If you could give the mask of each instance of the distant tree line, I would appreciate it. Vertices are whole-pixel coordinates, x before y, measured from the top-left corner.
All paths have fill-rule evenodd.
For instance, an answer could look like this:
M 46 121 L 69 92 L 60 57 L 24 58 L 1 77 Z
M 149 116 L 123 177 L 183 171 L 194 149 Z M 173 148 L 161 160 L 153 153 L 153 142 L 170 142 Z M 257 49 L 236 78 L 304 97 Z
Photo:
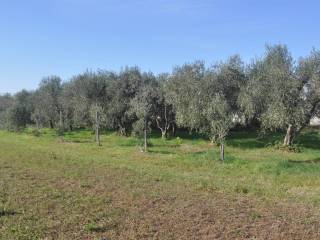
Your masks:
M 126 136 L 132 134 L 143 137 L 145 151 L 147 147 L 147 137 L 152 129 L 158 129 L 164 139 L 170 134 L 174 135 L 177 128 L 181 128 L 198 132 L 207 136 L 212 141 L 219 143 L 222 160 L 224 156 L 224 142 L 230 130 L 238 125 L 248 127 L 258 127 L 263 131 L 285 131 L 283 145 L 289 146 L 300 131 L 309 124 L 311 118 L 320 114 L 320 51 L 312 50 L 309 56 L 294 61 L 286 46 L 282 45 L 266 46 L 265 54 L 260 58 L 256 58 L 249 64 L 245 64 L 238 55 L 231 56 L 227 61 L 218 63 L 207 68 L 203 62 L 199 61 L 175 67 L 171 73 L 166 73 L 155 76 L 152 72 L 142 72 L 136 67 L 127 67 L 118 73 L 109 71 L 87 71 L 74 77 L 65 83 L 57 75 L 43 78 L 37 90 L 31 91 L 22 90 L 14 95 L 7 94 L 0 96 L 0 127 L 16 131 L 33 124 L 38 129 L 45 127 L 55 128 L 60 133 L 78 128 L 91 128 L 95 131 L 96 141 L 100 146 L 100 131 L 104 129 L 113 129 Z

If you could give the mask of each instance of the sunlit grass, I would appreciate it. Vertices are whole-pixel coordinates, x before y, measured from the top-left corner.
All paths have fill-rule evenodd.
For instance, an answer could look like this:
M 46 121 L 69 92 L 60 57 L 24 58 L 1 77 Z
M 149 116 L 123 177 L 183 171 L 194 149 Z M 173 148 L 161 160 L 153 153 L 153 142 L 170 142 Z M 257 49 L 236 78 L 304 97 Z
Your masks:
M 139 146 L 139 140 L 132 137 L 122 137 L 113 132 L 105 132 L 101 137 L 102 144 L 100 148 L 94 141 L 94 132 L 87 130 L 79 130 L 72 132 L 68 132 L 62 137 L 57 136 L 55 130 L 43 129 L 39 137 L 33 136 L 31 128 L 21 133 L 15 133 L 0 131 L 0 156 L 1 182 L 7 186 L 7 196 L 1 204 L 0 209 L 7 209 L 22 216 L 28 203 L 33 211 L 39 211 L 39 218 L 45 216 L 45 212 L 53 208 L 62 214 L 68 204 L 74 204 L 79 207 L 75 211 L 81 211 L 81 206 L 90 205 L 89 210 L 95 212 L 97 206 L 102 206 L 99 198 L 83 195 L 83 192 L 94 190 L 97 181 L 103 181 L 107 174 L 119 174 L 121 188 L 126 190 L 135 197 L 141 187 L 149 189 L 145 194 L 154 196 L 160 193 L 153 185 L 166 189 L 179 188 L 180 185 L 186 185 L 194 191 L 216 191 L 234 195 L 243 195 L 257 199 L 264 199 L 284 201 L 291 201 L 303 204 L 310 204 L 316 207 L 320 206 L 320 147 L 320 133 L 316 130 L 306 130 L 297 140 L 300 149 L 299 153 L 284 151 L 276 148 L 272 145 L 283 138 L 282 134 L 277 134 L 260 137 L 255 132 L 233 132 L 227 141 L 225 162 L 219 161 L 219 148 L 200 136 L 194 136 L 187 133 L 180 134 L 176 137 L 166 140 L 161 139 L 159 134 L 152 134 L 149 140 L 149 151 L 145 153 L 141 152 Z M 12 221 L 0 219 L 0 223 L 17 229 L 6 230 L 4 236 L 12 236 L 7 232 L 22 231 L 12 235 L 17 236 L 26 236 L 31 233 Z M 79 226 L 79 231 L 92 232 L 106 228 L 90 220 Z M 67 184 L 73 192 L 58 191 L 55 185 Z M 71 218 L 67 221 L 74 223 L 80 221 L 75 213 L 69 212 Z M 23 217 L 23 224 L 28 226 L 38 220 L 29 220 Z M 43 223 L 34 232 L 39 233 L 43 232 L 42 226 L 47 228 L 48 223 Z M 118 215 L 114 218 L 110 224 L 115 224 L 122 216 Z M 43 204 L 35 210 L 32 204 Z M 24 179 L 28 179 L 28 185 L 24 185 Z M 108 214 L 115 210 L 109 209 Z M 35 216 L 32 211 L 29 216 Z M 47 197 L 52 200 L 45 201 Z
M 113 132 L 107 132 L 102 135 L 102 148 L 95 145 L 93 132 L 88 130 L 80 130 L 65 133 L 64 137 L 60 138 L 56 136 L 54 130 L 44 129 L 40 137 L 33 137 L 30 130 L 19 134 L 4 132 L 0 132 L 2 156 L 9 155 L 17 159 L 17 163 L 26 165 L 31 164 L 38 167 L 40 163 L 45 169 L 48 164 L 58 163 L 64 165 L 75 164 L 80 166 L 89 164 L 127 168 L 147 175 L 164 177 L 169 180 L 182 181 L 189 181 L 196 184 L 207 181 L 207 185 L 211 185 L 225 191 L 233 191 L 240 185 L 244 185 L 248 190 L 248 194 L 255 194 L 279 197 L 289 196 L 304 201 L 319 201 L 317 196 L 305 199 L 300 194 L 296 194 L 289 189 L 299 187 L 308 189 L 314 187 L 317 192 L 320 181 L 320 164 L 316 163 L 320 156 L 320 149 L 317 149 L 317 144 L 320 144 L 320 134 L 315 130 L 309 130 L 305 132 L 297 139 L 301 152 L 297 153 L 279 150 L 272 146 L 273 142 L 280 141 L 283 136 L 279 134 L 275 134 L 262 137 L 253 132 L 234 132 L 227 141 L 226 158 L 224 164 L 219 159 L 218 147 L 212 145 L 204 138 L 183 133 L 178 137 L 163 141 L 158 134 L 153 134 L 149 140 L 149 153 L 142 153 L 139 148 L 139 140 L 132 137 L 122 137 Z M 28 155 L 29 161 L 20 161 Z M 73 174 L 71 168 L 69 174 Z

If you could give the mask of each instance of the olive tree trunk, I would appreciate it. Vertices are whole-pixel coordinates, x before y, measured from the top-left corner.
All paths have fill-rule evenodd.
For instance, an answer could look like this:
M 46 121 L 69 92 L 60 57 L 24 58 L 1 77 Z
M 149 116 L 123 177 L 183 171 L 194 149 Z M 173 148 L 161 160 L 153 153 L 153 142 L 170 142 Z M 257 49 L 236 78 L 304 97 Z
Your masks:
M 166 139 L 167 137 L 167 132 L 170 127 L 170 121 L 168 121 L 167 114 L 167 108 L 165 104 L 164 109 L 164 118 L 163 120 L 160 116 L 156 117 L 156 119 L 157 127 L 161 130 L 162 138 L 162 139 Z M 160 121 L 162 121 L 163 122 L 161 125 Z M 164 122 L 163 121 L 164 119 Z
M 165 130 L 166 131 L 161 131 L 162 135 L 162 139 L 166 139 L 167 137 L 167 131 Z
M 287 129 L 286 135 L 283 143 L 283 146 L 290 146 L 292 144 L 294 136 L 294 128 L 290 123 Z
M 63 115 L 61 109 L 59 112 L 59 126 L 61 130 L 64 128 L 63 119 Z
M 175 137 L 176 133 L 176 128 L 174 123 L 172 123 L 172 137 Z
M 225 156 L 224 149 L 224 144 L 225 143 L 221 142 L 220 147 L 220 160 L 223 161 L 224 161 L 224 157 L 225 159 L 224 154 Z
M 54 124 L 52 120 L 50 120 L 49 123 L 51 129 L 54 129 Z
M 118 124 L 118 134 L 122 136 L 126 136 L 127 135 L 126 130 L 127 129 L 120 124 Z
M 147 123 L 145 119 L 144 124 L 144 151 L 147 152 Z
M 99 117 L 98 108 L 96 108 L 95 117 L 95 129 L 96 141 L 99 147 L 100 146 L 101 146 L 100 138 L 100 134 L 99 129 L 100 131 Z
M 36 128 L 39 132 L 40 129 L 40 126 L 38 118 L 35 118 Z

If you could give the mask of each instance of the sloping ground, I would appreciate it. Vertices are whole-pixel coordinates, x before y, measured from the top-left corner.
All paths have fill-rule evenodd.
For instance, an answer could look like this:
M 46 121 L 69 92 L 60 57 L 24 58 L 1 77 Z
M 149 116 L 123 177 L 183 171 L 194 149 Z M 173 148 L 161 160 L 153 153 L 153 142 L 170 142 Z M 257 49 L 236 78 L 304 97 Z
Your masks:
M 0 239 L 320 239 L 319 208 L 314 205 L 281 196 L 270 197 L 261 193 L 261 195 L 247 193 L 246 189 L 233 190 L 214 187 L 206 182 L 198 183 L 187 178 L 177 179 L 144 169 L 144 164 L 134 168 L 128 164 L 123 164 L 118 159 L 120 155 L 132 162 L 135 149 L 123 148 L 123 156 L 114 149 L 108 149 L 109 155 L 104 157 L 97 153 L 102 159 L 90 154 L 89 148 L 82 151 L 83 145 L 62 142 L 51 139 L 34 139 L 28 136 L 15 136 L 2 134 L 0 141 L 0 197 L 2 208 L 0 215 Z M 140 158 L 144 156 L 146 159 L 140 161 L 151 161 L 158 153 L 143 154 L 137 153 Z M 189 147 L 198 153 L 200 147 Z M 184 152 L 187 145 L 182 145 Z

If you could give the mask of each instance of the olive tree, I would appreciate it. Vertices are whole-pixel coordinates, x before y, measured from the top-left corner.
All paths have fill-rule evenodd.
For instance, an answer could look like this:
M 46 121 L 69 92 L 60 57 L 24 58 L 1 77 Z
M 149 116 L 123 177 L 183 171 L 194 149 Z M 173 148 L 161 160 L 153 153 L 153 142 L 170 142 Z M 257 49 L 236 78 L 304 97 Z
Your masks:
M 170 81 L 170 92 L 169 99 L 172 101 L 176 114 L 177 125 L 201 132 L 207 136 L 212 140 L 216 140 L 220 145 L 221 155 L 221 159 L 224 160 L 224 140 L 233 125 L 233 116 L 238 113 L 237 100 L 241 85 L 245 82 L 245 77 L 243 64 L 239 56 L 233 56 L 228 59 L 228 61 L 219 63 L 208 69 L 205 68 L 204 63 L 198 62 L 191 64 L 187 64 L 182 67 L 175 69 Z
M 4 94 L 6 95 L 0 95 L 0 128 L 4 128 L 3 129 L 7 127 L 7 117 L 8 109 L 13 106 L 14 100 L 13 96 L 9 94 Z
M 292 144 L 295 136 L 309 123 L 310 119 L 314 114 L 317 107 L 318 101 L 315 92 L 318 75 L 317 70 L 319 66 L 319 57 L 315 52 L 311 57 L 301 60 L 298 66 L 295 63 L 286 46 L 282 45 L 266 46 L 266 52 L 263 58 L 257 60 L 250 66 L 248 82 L 243 88 L 239 98 L 239 104 L 248 118 L 254 118 L 259 121 L 263 131 L 270 130 L 274 131 L 279 130 L 286 130 L 285 137 L 283 143 L 284 147 Z
M 162 140 L 163 139 L 167 138 L 168 134 L 168 130 L 171 128 L 172 129 L 172 133 L 174 134 L 175 126 L 175 113 L 173 109 L 173 105 L 169 102 L 168 97 L 168 86 L 167 88 L 169 78 L 168 74 L 162 74 L 157 77 L 156 96 L 157 94 L 157 96 L 155 112 L 155 116 L 154 116 L 157 128 L 161 131 Z
M 148 84 L 141 88 L 135 97 L 131 100 L 130 104 L 131 108 L 131 112 L 136 116 L 137 120 L 133 126 L 133 132 L 139 136 L 143 135 L 144 143 L 144 151 L 147 152 L 147 133 L 151 130 L 150 126 L 156 115 L 156 113 L 158 98 L 157 85 L 152 75 L 149 75 L 150 81 Z
M 245 67 L 239 55 L 235 55 L 230 57 L 229 57 L 227 61 L 216 64 L 206 71 L 204 82 L 202 85 L 201 98 L 203 124 L 200 126 L 200 130 L 212 140 L 210 141 L 216 141 L 220 146 L 220 159 L 224 160 L 225 139 L 229 133 L 230 129 L 234 126 L 234 119 L 241 114 L 237 104 L 237 100 L 239 96 L 241 87 L 247 81 L 245 73 Z
M 203 116 L 207 120 L 207 124 L 202 126 L 200 130 L 210 138 L 213 139 L 213 138 L 219 143 L 220 147 L 220 160 L 224 161 L 224 149 L 225 139 L 233 125 L 233 117 L 232 110 L 226 98 L 218 93 L 213 97 L 211 98 L 204 109 Z
M 61 84 L 61 79 L 56 76 L 52 76 L 43 78 L 35 95 L 34 101 L 35 107 L 33 114 L 34 121 L 45 121 L 45 123 L 48 123 L 51 128 L 55 128 L 58 124 L 61 118 L 62 107 L 59 100 L 61 93 L 62 89 Z
M 27 125 L 32 123 L 31 116 L 33 110 L 32 97 L 32 93 L 25 90 L 22 90 L 14 95 L 13 102 L 11 106 L 7 109 L 7 127 L 11 130 L 19 130 L 26 127 Z
M 95 133 L 95 139 L 98 145 L 101 146 L 100 137 L 100 132 L 102 121 L 104 117 L 105 108 L 108 106 L 108 101 L 109 97 L 108 92 L 108 81 L 110 77 L 111 73 L 107 72 L 92 72 L 88 71 L 84 73 L 74 77 L 71 84 L 73 85 L 68 87 L 74 90 L 74 93 L 70 97 L 73 104 L 74 115 L 78 116 L 78 118 L 90 125 L 93 126 Z
M 297 76 L 301 83 L 300 87 L 302 94 L 302 98 L 304 102 L 304 120 L 301 124 L 301 128 L 296 130 L 299 131 L 310 123 L 311 118 L 316 116 L 320 116 L 320 51 L 313 49 L 309 56 L 300 59 L 297 71 Z
M 65 82 L 67 83 L 62 84 L 62 92 L 60 97 L 59 100 L 62 107 L 62 111 L 63 115 L 62 118 L 63 128 L 70 130 L 68 131 L 72 131 L 76 122 L 75 117 L 76 101 L 75 97 L 76 93 L 73 82 Z
M 172 74 L 169 78 L 166 88 L 167 93 L 166 94 L 167 102 L 172 104 L 176 122 L 179 127 L 184 127 L 190 130 L 198 130 L 202 123 L 201 113 L 203 105 L 202 102 L 202 93 L 203 89 L 202 86 L 206 71 L 204 62 L 198 62 L 193 63 L 175 67 Z
M 109 127 L 117 130 L 119 134 L 125 136 L 129 135 L 132 128 L 133 124 L 136 120 L 136 116 L 132 113 L 130 101 L 134 99 L 137 94 L 148 82 L 150 80 L 147 73 L 143 73 L 136 67 L 127 67 L 118 74 L 112 82 L 110 86 L 110 101 L 109 106 L 106 113 L 107 115 L 107 121 Z

